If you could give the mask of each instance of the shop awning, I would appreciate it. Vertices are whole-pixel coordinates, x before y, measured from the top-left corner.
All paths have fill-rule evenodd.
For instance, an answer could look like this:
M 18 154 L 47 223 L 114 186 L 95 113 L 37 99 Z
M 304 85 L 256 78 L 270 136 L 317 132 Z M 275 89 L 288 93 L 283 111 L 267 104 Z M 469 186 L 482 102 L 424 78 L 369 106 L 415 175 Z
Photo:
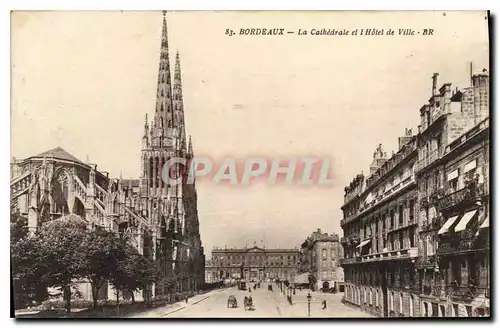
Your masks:
M 452 224 L 457 220 L 458 216 L 453 216 L 448 219 L 438 232 L 438 235 L 446 233 L 449 229 Z
M 456 171 L 453 171 L 449 173 L 448 173 L 447 177 L 447 181 L 450 181 L 454 179 L 458 178 L 458 170 L 454 170 Z
M 360 243 L 357 247 L 358 248 L 360 248 L 368 244 L 371 240 L 372 239 L 368 239 Z
M 481 223 L 480 229 L 485 228 L 489 228 L 489 217 L 486 217 L 482 224 Z
M 477 210 L 472 210 L 474 211 L 470 211 L 464 214 L 460 221 L 455 228 L 455 232 L 459 232 L 465 230 L 466 226 L 474 216 L 477 212 Z
M 293 283 L 298 284 L 308 284 L 309 282 L 309 273 L 305 273 L 294 277 L 293 282 Z

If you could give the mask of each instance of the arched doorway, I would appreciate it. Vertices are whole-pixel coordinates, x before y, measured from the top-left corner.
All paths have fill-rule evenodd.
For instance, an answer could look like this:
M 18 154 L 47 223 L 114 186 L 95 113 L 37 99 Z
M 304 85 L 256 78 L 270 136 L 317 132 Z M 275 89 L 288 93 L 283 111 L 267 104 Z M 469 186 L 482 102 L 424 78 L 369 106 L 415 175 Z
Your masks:
M 323 291 L 325 292 L 329 291 L 330 287 L 330 285 L 328 281 L 324 281 L 326 282 L 323 282 L 322 287 Z

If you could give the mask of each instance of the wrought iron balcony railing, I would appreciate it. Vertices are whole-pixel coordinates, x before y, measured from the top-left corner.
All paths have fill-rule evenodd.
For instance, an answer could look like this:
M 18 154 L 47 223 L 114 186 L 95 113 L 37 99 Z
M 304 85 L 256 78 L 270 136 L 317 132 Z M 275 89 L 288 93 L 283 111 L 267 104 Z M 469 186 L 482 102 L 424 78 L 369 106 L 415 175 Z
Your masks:
M 469 186 L 449 194 L 443 197 L 438 200 L 438 209 L 441 211 L 453 207 L 453 206 L 461 204 L 466 201 L 475 201 L 476 199 L 485 195 L 484 184 L 477 185 L 471 185 Z

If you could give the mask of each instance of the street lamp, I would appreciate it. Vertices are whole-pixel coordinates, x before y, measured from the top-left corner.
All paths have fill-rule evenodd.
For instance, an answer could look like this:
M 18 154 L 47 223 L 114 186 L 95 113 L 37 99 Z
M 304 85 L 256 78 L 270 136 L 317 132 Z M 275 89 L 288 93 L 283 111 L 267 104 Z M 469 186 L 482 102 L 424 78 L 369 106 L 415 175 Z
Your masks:
M 310 293 L 309 291 L 307 296 L 308 304 L 308 315 L 310 318 L 310 306 L 311 298 L 312 298 Z

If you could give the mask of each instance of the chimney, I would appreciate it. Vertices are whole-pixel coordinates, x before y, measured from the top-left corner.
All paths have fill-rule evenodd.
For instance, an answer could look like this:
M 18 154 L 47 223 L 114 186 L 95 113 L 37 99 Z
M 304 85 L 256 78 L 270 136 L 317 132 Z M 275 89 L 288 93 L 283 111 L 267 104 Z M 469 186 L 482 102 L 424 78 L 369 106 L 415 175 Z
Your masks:
M 439 73 L 434 73 L 432 77 L 432 96 L 436 95 L 437 93 L 437 79 L 439 75 Z
M 471 87 L 473 83 L 473 62 L 470 62 L 469 72 Z
M 407 128 L 405 128 L 405 134 L 402 136 L 398 138 L 398 142 L 399 146 L 398 151 L 402 149 L 404 145 L 405 145 L 409 142 L 410 142 L 413 136 L 412 134 L 412 130 Z

